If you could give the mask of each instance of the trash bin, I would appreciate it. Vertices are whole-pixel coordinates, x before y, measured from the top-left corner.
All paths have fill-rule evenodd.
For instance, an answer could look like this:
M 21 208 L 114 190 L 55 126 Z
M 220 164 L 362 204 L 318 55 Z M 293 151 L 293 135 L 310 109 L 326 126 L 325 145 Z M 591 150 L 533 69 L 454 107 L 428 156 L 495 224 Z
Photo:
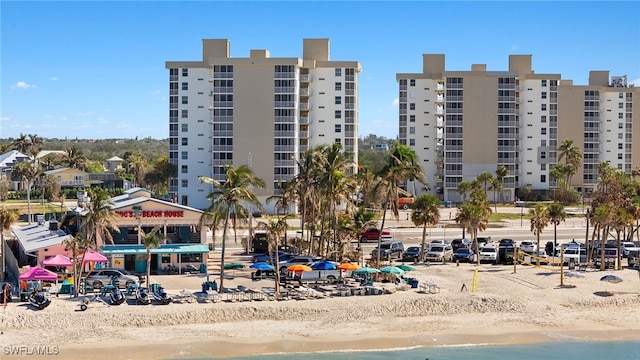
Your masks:
M 204 264 L 200 264 L 199 271 L 201 273 L 207 273 L 207 266 Z
M 418 286 L 419 282 L 416 280 L 415 280 L 411 282 L 411 288 L 418 288 Z
M 576 259 L 569 259 L 568 266 L 569 270 L 574 270 L 576 265 L 575 260 Z

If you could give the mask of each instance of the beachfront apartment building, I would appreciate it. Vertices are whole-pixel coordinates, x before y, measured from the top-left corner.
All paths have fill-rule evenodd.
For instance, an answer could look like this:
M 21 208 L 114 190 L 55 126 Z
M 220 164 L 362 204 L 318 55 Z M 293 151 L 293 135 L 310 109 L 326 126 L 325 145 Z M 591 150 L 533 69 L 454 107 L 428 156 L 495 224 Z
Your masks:
M 445 70 L 445 54 L 423 54 L 423 68 L 421 73 L 396 73 L 399 89 L 399 142 L 408 146 L 415 151 L 427 176 L 427 185 L 407 183 L 407 190 L 413 193 L 427 192 L 438 195 L 442 200 L 458 202 L 463 199 L 457 188 L 461 181 L 471 181 L 485 171 L 495 176 L 497 166 L 505 166 L 510 173 L 503 181 L 504 190 L 499 194 L 488 193 L 491 200 L 496 194 L 500 201 L 510 202 L 516 200 L 516 188 L 528 187 L 542 193 L 555 188 L 556 182 L 549 174 L 558 161 L 558 148 L 564 139 L 571 139 L 584 155 L 583 165 L 572 179 L 572 186 L 581 193 L 589 193 L 597 183 L 597 164 L 607 161 L 613 167 L 629 173 L 640 164 L 640 146 L 632 147 L 632 138 L 640 134 L 640 126 L 632 126 L 640 120 L 640 95 L 638 89 L 628 85 L 625 76 L 609 76 L 609 71 L 590 71 L 589 85 L 574 85 L 571 80 L 562 80 L 560 74 L 536 74 L 532 69 L 532 55 L 510 55 L 508 70 L 488 71 L 485 64 L 473 64 L 470 71 L 457 71 Z
M 250 50 L 250 57 L 230 57 L 230 42 L 226 39 L 204 39 L 202 61 L 167 61 L 165 65 L 169 72 L 169 159 L 178 169 L 177 177 L 170 180 L 170 191 L 178 203 L 201 209 L 208 207 L 211 202 L 205 198 L 214 189 L 198 180 L 200 176 L 207 176 L 220 181 L 224 180 L 225 164 L 248 165 L 268 186 L 263 190 L 255 189 L 259 198 L 267 207 L 266 198 L 280 193 L 285 181 L 292 179 L 297 174 L 301 153 L 319 145 L 340 143 L 344 151 L 351 153 L 353 165 L 350 171 L 356 172 L 358 145 L 358 78 L 361 68 L 357 61 L 330 61 L 329 39 L 303 39 L 303 57 L 271 57 L 268 50 Z

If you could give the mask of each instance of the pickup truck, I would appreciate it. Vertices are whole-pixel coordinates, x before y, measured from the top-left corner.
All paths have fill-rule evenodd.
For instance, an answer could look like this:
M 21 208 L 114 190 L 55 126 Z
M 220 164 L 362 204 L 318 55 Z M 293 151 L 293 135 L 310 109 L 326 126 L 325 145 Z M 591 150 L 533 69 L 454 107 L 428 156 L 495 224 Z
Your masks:
M 306 271 L 299 274 L 294 275 L 293 280 L 301 283 L 330 283 L 332 284 L 337 282 L 340 275 L 340 270 L 313 270 L 311 271 Z

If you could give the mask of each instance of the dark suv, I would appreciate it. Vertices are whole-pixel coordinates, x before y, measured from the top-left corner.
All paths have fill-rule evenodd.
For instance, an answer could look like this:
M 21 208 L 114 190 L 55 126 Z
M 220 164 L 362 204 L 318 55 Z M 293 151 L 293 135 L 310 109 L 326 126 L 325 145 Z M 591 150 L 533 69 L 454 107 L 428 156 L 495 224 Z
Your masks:
M 402 259 L 404 261 L 414 261 L 416 262 L 420 260 L 421 250 L 421 246 L 411 246 L 407 248 L 407 249 L 404 253 Z M 426 251 L 422 251 L 423 254 L 426 254 Z
M 378 251 L 380 251 L 380 258 L 385 259 L 397 258 L 400 259 L 403 257 L 404 251 L 404 246 L 402 242 L 394 241 L 390 241 L 386 242 L 382 242 L 379 250 L 377 246 L 371 253 L 372 258 L 377 258 L 378 254 Z

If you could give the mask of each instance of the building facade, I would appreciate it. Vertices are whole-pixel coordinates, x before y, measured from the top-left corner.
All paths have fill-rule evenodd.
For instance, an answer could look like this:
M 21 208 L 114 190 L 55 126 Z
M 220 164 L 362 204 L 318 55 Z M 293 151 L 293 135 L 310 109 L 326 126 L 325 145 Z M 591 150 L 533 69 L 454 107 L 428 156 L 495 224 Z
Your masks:
M 358 75 L 361 70 L 358 61 L 332 61 L 329 57 L 329 39 L 303 39 L 303 57 L 271 58 L 268 50 L 251 50 L 248 58 L 230 58 L 230 44 L 228 39 L 204 39 L 202 61 L 169 61 L 164 65 L 169 71 L 169 160 L 178 168 L 178 177 L 170 179 L 170 191 L 179 204 L 204 209 L 211 204 L 205 197 L 213 190 L 210 186 L 199 181 L 199 176 L 207 176 L 220 181 L 224 180 L 225 165 L 231 164 L 235 166 L 248 165 L 267 185 L 266 189 L 254 191 L 264 204 L 267 197 L 279 194 L 285 181 L 292 179 L 297 174 L 300 155 L 315 146 L 337 142 L 353 157 L 353 163 L 357 164 L 358 140 Z
M 463 198 L 456 188 L 461 181 L 471 181 L 485 171 L 495 175 L 498 166 L 505 166 L 510 174 L 503 179 L 503 191 L 497 195 L 504 202 L 514 201 L 517 188 L 526 187 L 543 191 L 555 188 L 556 184 L 550 173 L 558 161 L 558 146 L 567 138 L 584 154 L 583 166 L 572 179 L 572 186 L 580 192 L 590 193 L 597 182 L 597 164 L 607 160 L 612 167 L 629 172 L 640 164 L 640 150 L 632 147 L 631 141 L 633 134 L 640 131 L 633 123 L 638 118 L 638 89 L 627 85 L 625 77 L 609 77 L 609 71 L 591 71 L 588 85 L 575 85 L 569 80 L 562 80 L 560 74 L 536 74 L 532 69 L 532 55 L 510 55 L 509 70 L 488 72 L 485 64 L 473 64 L 469 71 L 455 71 L 445 70 L 445 54 L 423 54 L 423 73 L 397 73 L 396 78 L 399 85 L 399 142 L 412 148 L 418 156 L 427 176 L 427 186 L 407 183 L 407 190 L 417 193 L 426 192 L 437 194 L 442 200 L 458 202 Z

